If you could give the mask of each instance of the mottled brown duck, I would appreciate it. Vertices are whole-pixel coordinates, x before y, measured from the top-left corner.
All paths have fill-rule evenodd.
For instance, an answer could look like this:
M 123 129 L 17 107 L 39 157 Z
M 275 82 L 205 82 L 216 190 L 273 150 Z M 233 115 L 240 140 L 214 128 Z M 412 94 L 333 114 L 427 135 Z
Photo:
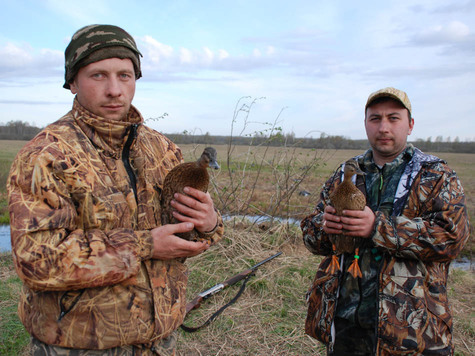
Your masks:
M 344 179 L 337 187 L 330 196 L 330 205 L 334 207 L 336 211 L 336 215 L 343 216 L 343 210 L 364 210 L 366 203 L 366 199 L 364 195 L 355 185 L 352 180 L 353 176 L 357 174 L 359 175 L 364 174 L 359 167 L 357 162 L 353 159 L 352 159 L 345 162 L 344 169 Z M 333 246 L 334 255 L 339 255 L 343 253 L 355 253 L 355 258 L 354 263 L 350 268 L 350 273 L 355 276 L 361 276 L 358 266 L 357 261 L 359 257 L 359 246 L 361 242 L 361 238 L 348 236 L 343 234 L 337 235 L 330 235 L 330 241 L 332 242 Z M 339 268 L 338 261 L 335 256 L 333 263 L 330 269 Z
M 220 168 L 217 162 L 217 151 L 212 147 L 206 147 L 198 160 L 194 162 L 186 162 L 178 165 L 169 172 L 165 178 L 162 191 L 161 204 L 161 225 L 179 223 L 180 221 L 176 220 L 173 215 L 173 207 L 169 204 L 174 198 L 175 193 L 185 194 L 183 191 L 184 187 L 191 187 L 202 191 L 207 192 L 209 184 L 209 174 L 207 170 L 208 167 L 216 169 Z M 193 230 L 189 232 L 176 234 L 186 240 L 195 241 L 199 241 L 199 236 L 197 230 Z

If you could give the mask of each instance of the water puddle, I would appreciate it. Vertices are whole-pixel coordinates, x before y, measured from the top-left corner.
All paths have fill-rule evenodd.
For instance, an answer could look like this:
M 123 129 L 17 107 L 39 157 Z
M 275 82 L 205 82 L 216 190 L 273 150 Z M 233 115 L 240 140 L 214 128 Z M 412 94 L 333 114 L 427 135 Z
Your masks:
M 10 229 L 9 225 L 0 225 L 0 252 L 10 251 L 11 249 L 10 230 Z
M 272 221 L 280 223 L 286 223 L 293 224 L 297 225 L 300 224 L 300 220 L 291 218 L 286 218 L 274 217 L 274 218 L 266 216 L 258 215 L 223 215 L 223 219 L 225 220 L 229 220 L 236 219 L 236 221 L 242 220 L 246 220 L 250 222 L 251 223 L 257 223 L 257 224 L 265 222 L 270 222 Z

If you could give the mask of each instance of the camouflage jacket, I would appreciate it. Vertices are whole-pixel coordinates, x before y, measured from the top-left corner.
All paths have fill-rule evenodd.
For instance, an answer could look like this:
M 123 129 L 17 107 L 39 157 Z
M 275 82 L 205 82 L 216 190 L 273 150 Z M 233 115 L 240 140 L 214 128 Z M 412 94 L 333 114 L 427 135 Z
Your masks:
M 187 268 L 180 260 L 152 260 L 152 239 L 150 230 L 160 225 L 160 194 L 163 181 L 168 171 L 183 160 L 181 151 L 164 136 L 144 125 L 140 113 L 132 106 L 128 122 L 107 121 L 88 112 L 75 100 L 72 111 L 43 130 L 19 152 L 12 166 L 7 184 L 11 222 L 12 253 L 17 272 L 24 284 L 19 304 L 19 316 L 29 333 L 44 343 L 72 348 L 103 349 L 121 345 L 146 344 L 167 336 L 182 323 L 186 301 Z M 223 224 L 220 216 L 219 223 L 212 239 L 217 242 L 223 235 Z
M 450 262 L 460 253 L 469 235 L 469 227 L 462 186 L 456 174 L 441 160 L 415 149 L 414 155 L 402 174 L 395 196 L 393 214 L 387 218 L 381 211 L 375 211 L 376 219 L 371 240 L 382 254 L 381 268 L 378 277 L 378 302 L 376 355 L 414 354 L 448 355 L 453 353 L 452 340 L 452 318 L 447 298 L 446 286 Z M 341 173 L 339 169 L 324 185 L 316 211 L 301 222 L 305 246 L 313 253 L 325 256 L 320 265 L 308 295 L 308 313 L 306 321 L 306 332 L 331 347 L 332 343 L 332 327 L 341 279 L 341 271 L 330 274 L 325 272 L 331 260 L 331 244 L 322 229 L 322 219 L 324 207 L 331 193 L 341 180 Z M 364 156 L 359 156 L 360 163 Z

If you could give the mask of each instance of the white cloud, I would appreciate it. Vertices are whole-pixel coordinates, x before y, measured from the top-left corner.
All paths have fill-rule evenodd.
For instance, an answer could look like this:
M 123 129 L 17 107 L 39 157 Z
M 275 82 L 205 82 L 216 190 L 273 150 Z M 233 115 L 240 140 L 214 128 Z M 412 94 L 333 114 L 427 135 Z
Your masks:
M 214 58 L 214 54 L 208 47 L 204 47 L 203 50 L 204 54 L 202 58 L 204 63 L 209 65 L 210 64 L 212 63 Z
M 183 63 L 191 63 L 193 59 L 193 55 L 191 51 L 190 50 L 185 48 L 181 48 L 180 51 L 180 62 Z
M 204 46 L 199 49 L 186 48 L 182 47 L 176 50 L 171 46 L 158 41 L 151 36 L 145 36 L 137 39 L 139 49 L 143 54 L 143 66 L 147 69 L 147 73 L 152 75 L 147 80 L 154 78 L 164 79 L 164 72 L 173 75 L 185 73 L 193 73 L 198 77 L 201 70 L 222 71 L 241 73 L 243 71 L 249 71 L 266 66 L 271 69 L 275 64 L 275 48 L 272 46 L 266 46 L 261 49 L 256 47 L 248 53 L 236 55 L 232 55 L 229 50 L 223 48 L 214 50 L 209 46 Z M 202 75 L 199 80 L 203 80 Z
M 417 44 L 422 45 L 440 45 L 451 44 L 457 42 L 462 42 L 467 41 L 471 39 L 471 32 L 469 27 L 465 24 L 459 21 L 453 21 L 447 24 L 434 26 L 424 29 L 419 33 L 414 36 L 414 40 Z
M 27 65 L 32 62 L 33 59 L 31 46 L 25 45 L 21 46 L 11 43 L 5 43 L 4 47 L 0 48 L 0 67 L 3 70 L 11 68 L 16 68 L 21 67 Z
M 447 34 L 451 39 L 456 40 L 462 40 L 466 38 L 470 34 L 470 30 L 468 26 L 461 22 L 457 21 L 452 21 L 447 27 Z
M 173 48 L 158 41 L 150 36 L 143 36 L 143 42 L 145 50 L 142 50 L 145 59 L 146 57 L 148 61 L 155 63 L 160 63 L 162 60 L 170 58 L 173 56 L 174 52 Z
M 220 49 L 218 52 L 218 58 L 221 60 L 223 60 L 230 57 L 229 53 L 225 50 L 224 49 Z
M 23 76 L 24 78 L 35 77 L 49 77 L 57 75 L 64 65 L 64 60 L 63 53 L 59 51 L 48 49 L 41 49 L 37 52 L 28 44 L 23 44 L 19 45 L 11 42 L 6 42 L 0 49 L 0 76 L 3 80 L 8 79 L 21 80 Z

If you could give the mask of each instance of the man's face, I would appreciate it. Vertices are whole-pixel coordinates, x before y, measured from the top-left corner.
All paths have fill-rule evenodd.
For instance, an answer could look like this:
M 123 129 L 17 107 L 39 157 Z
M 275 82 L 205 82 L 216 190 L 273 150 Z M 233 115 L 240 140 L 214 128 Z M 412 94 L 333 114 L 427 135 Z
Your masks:
M 92 113 L 101 117 L 111 120 L 121 121 L 125 120 L 129 111 L 135 92 L 135 74 L 132 61 L 128 59 L 111 58 L 95 62 L 80 68 L 72 83 L 70 83 L 70 88 L 72 93 L 77 94 L 77 98 L 80 104 Z
M 366 109 L 365 127 L 368 139 L 373 150 L 373 157 L 376 164 L 381 165 L 390 162 L 400 154 L 405 149 L 407 141 L 407 136 L 411 134 L 415 120 L 409 118 L 409 111 L 397 101 L 390 100 L 385 102 L 375 103 Z

